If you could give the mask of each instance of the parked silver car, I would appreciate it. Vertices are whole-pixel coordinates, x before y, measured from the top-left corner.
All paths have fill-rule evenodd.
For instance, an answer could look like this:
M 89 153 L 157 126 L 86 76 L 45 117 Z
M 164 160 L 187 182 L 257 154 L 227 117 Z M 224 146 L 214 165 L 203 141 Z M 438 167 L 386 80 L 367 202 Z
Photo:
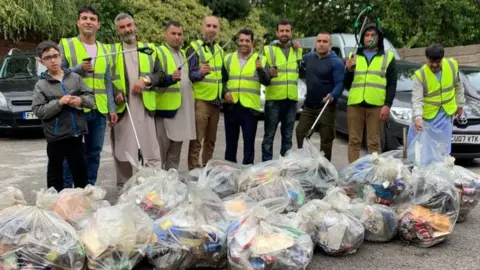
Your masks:
M 298 92 L 297 112 L 299 115 L 302 111 L 303 104 L 306 96 L 307 90 L 306 84 L 305 83 L 303 79 L 299 79 L 297 84 Z M 261 88 L 261 104 L 260 102 L 261 107 L 261 111 L 260 111 L 262 115 L 264 114 L 265 98 L 265 86 L 262 85 Z

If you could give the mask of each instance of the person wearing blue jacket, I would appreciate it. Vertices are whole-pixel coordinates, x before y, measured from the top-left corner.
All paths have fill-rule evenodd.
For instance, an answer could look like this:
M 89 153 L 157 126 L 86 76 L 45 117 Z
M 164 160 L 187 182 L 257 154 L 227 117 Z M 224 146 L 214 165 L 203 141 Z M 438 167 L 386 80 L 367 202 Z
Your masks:
M 304 139 L 310 129 L 327 101 L 330 100 L 330 102 L 317 123 L 314 131 L 319 132 L 321 139 L 321 149 L 324 153 L 326 158 L 330 161 L 332 153 L 333 141 L 335 137 L 336 109 L 336 101 L 342 93 L 344 88 L 344 82 L 345 67 L 343 61 L 335 52 L 331 51 L 332 44 L 330 32 L 321 32 L 316 36 L 315 48 L 315 52 L 306 53 L 303 57 L 302 67 L 305 71 L 306 77 L 307 92 L 301 115 L 296 129 L 296 133 L 298 148 L 302 148 Z

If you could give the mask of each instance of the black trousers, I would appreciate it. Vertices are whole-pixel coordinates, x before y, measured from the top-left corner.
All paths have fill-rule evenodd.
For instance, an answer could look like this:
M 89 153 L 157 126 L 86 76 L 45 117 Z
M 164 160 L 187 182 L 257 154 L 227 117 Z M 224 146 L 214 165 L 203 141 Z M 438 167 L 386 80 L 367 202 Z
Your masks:
M 255 155 L 255 139 L 258 121 L 257 113 L 251 109 L 244 107 L 238 104 L 228 106 L 224 113 L 225 125 L 226 148 L 225 153 L 225 160 L 237 163 L 237 151 L 240 132 L 240 128 L 242 131 L 242 135 L 244 143 L 243 156 L 243 164 L 253 164 Z
M 81 137 L 71 137 L 52 142 L 47 143 L 48 168 L 47 169 L 47 188 L 54 187 L 59 192 L 64 188 L 63 179 L 63 162 L 65 158 L 72 173 L 73 179 L 75 187 L 84 188 L 88 182 L 88 176 L 87 165 L 84 146 Z

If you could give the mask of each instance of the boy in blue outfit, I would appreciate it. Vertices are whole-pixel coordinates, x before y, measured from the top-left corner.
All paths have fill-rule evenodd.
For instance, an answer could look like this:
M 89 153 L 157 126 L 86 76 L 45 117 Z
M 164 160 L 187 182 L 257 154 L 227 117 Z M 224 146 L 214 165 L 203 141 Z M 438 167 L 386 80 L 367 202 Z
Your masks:
M 80 76 L 68 69 L 61 68 L 61 55 L 58 47 L 53 41 L 44 41 L 37 46 L 37 53 L 41 63 L 46 67 L 47 71 L 41 74 L 39 81 L 35 84 L 32 108 L 34 114 L 42 121 L 43 129 L 47 143 L 48 166 L 47 171 L 47 188 L 54 187 L 59 193 L 63 188 L 63 161 L 66 157 L 73 176 L 75 187 L 84 188 L 87 184 L 87 167 L 82 137 L 89 132 L 83 114 L 83 108 L 94 108 L 94 96 L 92 91 L 88 89 Z

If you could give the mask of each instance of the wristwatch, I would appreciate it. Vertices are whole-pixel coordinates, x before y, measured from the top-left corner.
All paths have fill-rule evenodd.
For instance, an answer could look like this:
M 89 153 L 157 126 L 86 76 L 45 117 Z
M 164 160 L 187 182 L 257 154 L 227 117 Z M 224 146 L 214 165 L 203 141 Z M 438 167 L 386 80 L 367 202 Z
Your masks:
M 149 76 L 145 76 L 140 78 L 147 84 L 145 85 L 150 85 L 151 84 L 151 80 Z

